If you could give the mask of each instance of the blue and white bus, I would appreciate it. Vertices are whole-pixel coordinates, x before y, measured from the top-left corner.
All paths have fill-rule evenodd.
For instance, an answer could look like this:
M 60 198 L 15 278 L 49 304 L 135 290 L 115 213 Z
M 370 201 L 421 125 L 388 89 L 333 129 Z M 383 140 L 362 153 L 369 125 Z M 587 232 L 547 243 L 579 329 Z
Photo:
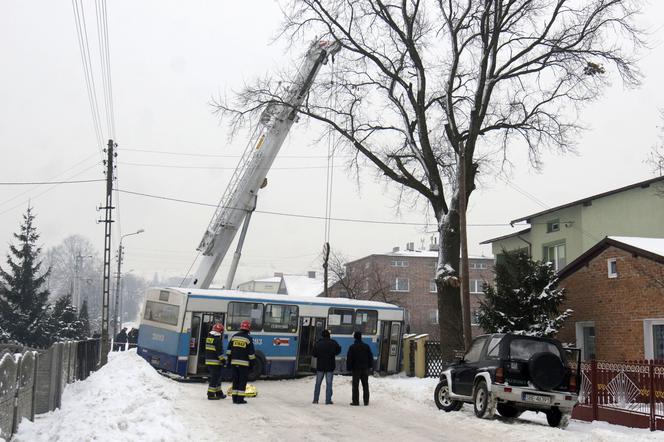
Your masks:
M 387 303 L 339 298 L 312 297 L 246 292 L 231 290 L 212 290 L 177 288 L 152 288 L 147 290 L 139 332 L 138 353 L 157 369 L 174 374 L 181 378 L 206 377 L 204 340 L 215 321 L 225 324 L 224 348 L 243 320 L 250 320 L 257 358 L 251 377 L 289 377 L 308 372 L 315 367 L 315 359 L 311 355 L 314 343 L 320 338 L 323 330 L 327 328 L 343 349 L 337 360 L 337 371 L 345 371 L 345 355 L 353 340 L 354 331 L 361 331 L 365 342 L 369 344 L 375 357 L 374 366 L 379 372 L 394 373 L 400 371 L 401 339 L 403 329 L 404 311 L 401 307 Z

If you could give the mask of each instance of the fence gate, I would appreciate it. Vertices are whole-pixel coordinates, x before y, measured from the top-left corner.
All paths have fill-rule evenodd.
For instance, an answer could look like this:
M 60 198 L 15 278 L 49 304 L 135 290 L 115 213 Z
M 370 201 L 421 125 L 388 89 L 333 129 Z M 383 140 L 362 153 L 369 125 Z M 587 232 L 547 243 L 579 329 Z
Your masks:
M 436 341 L 425 341 L 425 356 L 426 366 L 425 377 L 440 377 L 443 371 L 445 365 L 443 361 L 442 353 L 440 347 L 440 342 Z

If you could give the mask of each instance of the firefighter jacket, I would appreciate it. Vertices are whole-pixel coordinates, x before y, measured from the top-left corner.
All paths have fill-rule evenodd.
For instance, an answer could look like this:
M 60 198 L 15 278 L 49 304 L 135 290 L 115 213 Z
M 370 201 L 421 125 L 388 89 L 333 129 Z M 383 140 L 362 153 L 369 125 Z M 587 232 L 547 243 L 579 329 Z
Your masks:
M 223 347 L 222 334 L 218 332 L 214 331 L 210 331 L 206 339 L 205 344 L 206 355 L 205 364 L 208 365 L 215 365 L 219 366 L 225 363 L 225 357 L 223 351 Z
M 226 353 L 228 357 L 230 365 L 243 366 L 248 366 L 252 365 L 256 357 L 255 354 L 253 341 L 248 331 L 241 331 L 237 333 L 230 339 Z

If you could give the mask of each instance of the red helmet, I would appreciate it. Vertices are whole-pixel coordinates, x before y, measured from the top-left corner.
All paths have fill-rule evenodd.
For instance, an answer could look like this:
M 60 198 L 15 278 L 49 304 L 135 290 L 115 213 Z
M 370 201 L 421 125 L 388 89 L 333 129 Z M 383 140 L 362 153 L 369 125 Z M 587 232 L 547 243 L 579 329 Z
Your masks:
M 244 320 L 241 322 L 240 329 L 241 330 L 250 331 L 251 327 L 251 324 L 249 320 Z
M 218 332 L 220 333 L 224 331 L 224 326 L 220 323 L 215 323 L 212 328 L 213 331 Z

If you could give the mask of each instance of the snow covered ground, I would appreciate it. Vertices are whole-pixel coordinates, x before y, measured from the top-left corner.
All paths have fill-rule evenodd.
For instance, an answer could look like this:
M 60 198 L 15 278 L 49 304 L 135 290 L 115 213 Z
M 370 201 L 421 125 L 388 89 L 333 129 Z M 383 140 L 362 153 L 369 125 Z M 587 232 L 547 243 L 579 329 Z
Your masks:
M 230 400 L 206 401 L 206 384 L 175 382 L 159 375 L 133 351 L 111 354 L 108 365 L 85 380 L 66 387 L 61 409 L 37 417 L 35 422 L 23 421 L 14 440 L 18 442 L 49 441 L 218 441 L 228 440 L 273 441 L 331 441 L 353 439 L 368 441 L 404 440 L 503 441 L 611 441 L 664 440 L 664 433 L 630 429 L 597 422 L 592 424 L 573 421 L 566 431 L 548 427 L 543 415 L 528 413 L 513 422 L 499 418 L 489 421 L 475 418 L 469 405 L 457 413 L 443 413 L 436 409 L 432 399 L 436 379 L 417 379 L 396 376 L 370 379 L 371 403 L 369 407 L 350 407 L 350 378 L 335 376 L 334 405 L 312 405 L 313 378 L 255 382 L 260 396 L 248 399 L 249 404 L 241 406 L 233 405 Z

